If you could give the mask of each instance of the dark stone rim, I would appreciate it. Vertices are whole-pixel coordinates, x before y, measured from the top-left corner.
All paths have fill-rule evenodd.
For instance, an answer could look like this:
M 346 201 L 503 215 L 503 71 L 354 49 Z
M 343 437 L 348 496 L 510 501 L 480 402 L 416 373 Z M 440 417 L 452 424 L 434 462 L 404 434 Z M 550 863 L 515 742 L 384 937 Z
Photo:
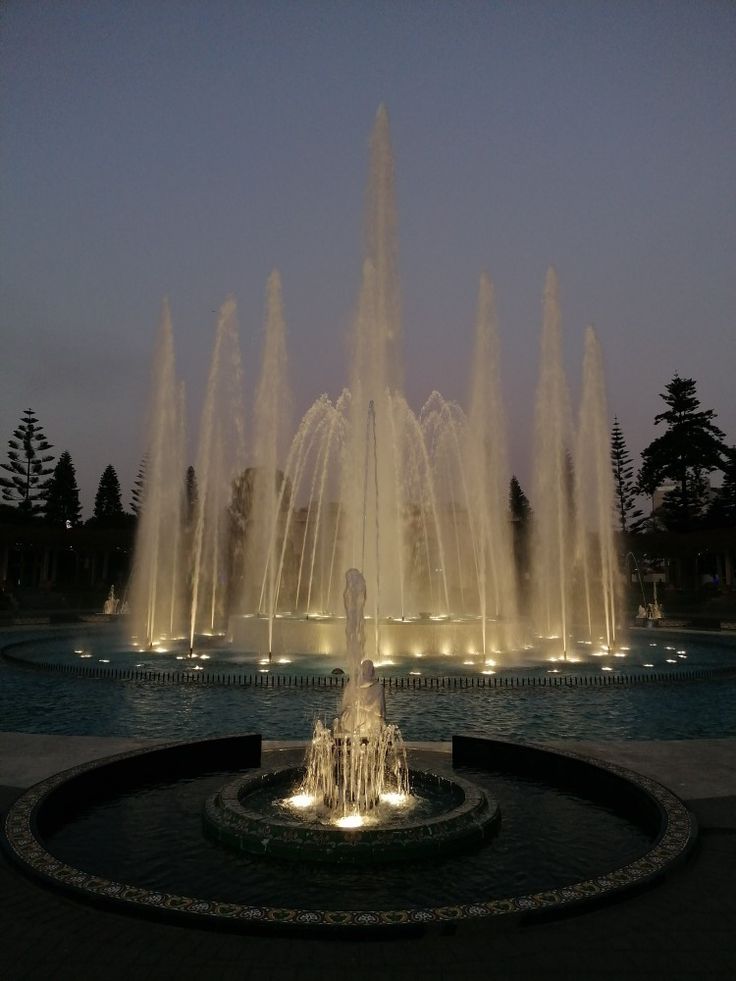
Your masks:
M 433 817 L 411 821 L 406 818 L 384 823 L 378 828 L 343 829 L 327 825 L 311 827 L 296 818 L 274 815 L 268 817 L 247 807 L 247 795 L 267 785 L 297 783 L 304 775 L 304 766 L 286 766 L 274 769 L 260 769 L 228 782 L 206 800 L 203 812 L 205 830 L 211 837 L 230 848 L 266 857 L 290 858 L 328 864 L 376 864 L 435 856 L 476 844 L 480 845 L 498 823 L 500 815 L 498 803 L 472 782 L 455 775 L 451 778 L 427 771 L 409 769 L 412 786 L 420 790 L 440 785 L 456 794 L 458 801 L 446 811 Z
M 218 739 L 171 743 L 151 749 L 131 751 L 71 768 L 41 781 L 17 799 L 6 816 L 3 843 L 10 856 L 28 875 L 94 903 L 121 907 L 151 916 L 183 918 L 194 925 L 243 928 L 274 927 L 299 928 L 378 928 L 437 925 L 488 918 L 537 915 L 561 915 L 582 905 L 604 902 L 651 883 L 685 858 L 695 842 L 698 829 L 694 818 L 680 799 L 659 783 L 623 767 L 577 753 L 552 750 L 532 744 L 515 744 L 479 737 L 461 737 L 489 749 L 504 747 L 541 755 L 564 767 L 567 761 L 608 774 L 627 783 L 649 801 L 661 816 L 660 829 L 651 849 L 636 860 L 609 872 L 556 889 L 506 898 L 447 906 L 376 911 L 364 910 L 307 910 L 296 908 L 242 905 L 155 891 L 99 877 L 62 863 L 46 850 L 37 832 L 37 818 L 47 798 L 68 782 L 102 768 L 121 763 L 134 765 L 142 759 L 171 751 L 180 754 L 201 751 L 227 740 Z M 260 753 L 260 736 L 241 739 L 257 739 Z M 233 744 L 240 737 L 228 737 Z

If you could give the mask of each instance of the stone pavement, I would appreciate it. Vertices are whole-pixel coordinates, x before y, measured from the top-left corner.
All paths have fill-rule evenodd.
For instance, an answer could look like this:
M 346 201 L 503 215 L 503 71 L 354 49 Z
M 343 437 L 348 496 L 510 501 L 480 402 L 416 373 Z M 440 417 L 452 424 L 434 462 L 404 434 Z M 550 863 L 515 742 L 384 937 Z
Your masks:
M 736 979 L 736 740 L 707 740 L 665 742 L 557 743 L 626 765 L 666 783 L 685 800 L 700 822 L 700 841 L 692 857 L 656 886 L 609 905 L 557 920 L 531 923 L 484 922 L 400 935 L 351 937 L 246 935 L 148 921 L 126 914 L 97 909 L 46 889 L 23 877 L 0 856 L 0 978 L 4 981 L 102 981 L 115 979 L 197 981 L 240 979 L 259 981 L 321 981 L 329 978 L 440 981 L 475 979 L 582 979 L 689 979 L 693 981 Z M 4 814 L 21 789 L 57 769 L 142 744 L 138 741 L 0 734 L 0 811 Z

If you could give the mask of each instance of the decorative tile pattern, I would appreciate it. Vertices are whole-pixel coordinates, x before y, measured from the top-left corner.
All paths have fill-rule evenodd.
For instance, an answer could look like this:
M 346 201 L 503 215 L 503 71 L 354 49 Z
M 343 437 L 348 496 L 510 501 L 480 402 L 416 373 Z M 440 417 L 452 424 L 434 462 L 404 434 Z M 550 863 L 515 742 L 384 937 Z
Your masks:
M 305 910 L 207 901 L 193 897 L 152 891 L 128 884 L 108 880 L 68 866 L 52 856 L 35 835 L 36 815 L 50 793 L 70 778 L 121 759 L 143 755 L 156 750 L 135 751 L 76 767 L 51 777 L 34 786 L 17 800 L 8 813 L 5 824 L 5 843 L 12 857 L 24 870 L 48 883 L 69 889 L 87 899 L 119 902 L 134 910 L 181 914 L 194 922 L 212 922 L 331 928 L 350 927 L 372 928 L 420 924 L 438 924 L 473 919 L 563 910 L 588 901 L 611 897 L 633 886 L 644 884 L 661 875 L 685 855 L 695 840 L 697 826 L 684 804 L 671 792 L 657 782 L 621 767 L 571 752 L 555 752 L 535 747 L 557 757 L 580 760 L 611 772 L 639 787 L 659 806 L 663 817 L 661 832 L 651 849 L 632 863 L 599 876 L 557 889 L 513 897 L 450 906 L 376 911 L 356 910 Z

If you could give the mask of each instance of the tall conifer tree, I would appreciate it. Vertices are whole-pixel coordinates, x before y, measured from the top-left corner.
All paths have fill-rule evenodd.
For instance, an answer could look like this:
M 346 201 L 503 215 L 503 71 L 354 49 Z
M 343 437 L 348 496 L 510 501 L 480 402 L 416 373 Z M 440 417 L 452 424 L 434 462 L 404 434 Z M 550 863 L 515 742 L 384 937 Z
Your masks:
M 634 469 L 633 462 L 617 417 L 615 417 L 611 433 L 611 459 L 614 481 L 615 510 L 619 529 L 622 533 L 636 532 L 641 527 L 642 511 L 636 505 L 637 489 L 634 477 Z
M 47 523 L 58 526 L 74 526 L 79 524 L 81 512 L 81 507 L 75 469 L 69 451 L 64 451 L 59 458 L 49 481 L 46 493 L 45 516 Z
M 48 478 L 54 470 L 47 465 L 53 461 L 54 456 L 45 452 L 53 447 L 47 440 L 44 432 L 31 408 L 25 410 L 19 424 L 8 443 L 8 462 L 0 465 L 3 469 L 9 473 L 10 477 L 0 476 L 0 486 L 4 500 L 11 504 L 16 504 L 19 509 L 30 516 L 43 512 L 43 501 L 48 483 Z

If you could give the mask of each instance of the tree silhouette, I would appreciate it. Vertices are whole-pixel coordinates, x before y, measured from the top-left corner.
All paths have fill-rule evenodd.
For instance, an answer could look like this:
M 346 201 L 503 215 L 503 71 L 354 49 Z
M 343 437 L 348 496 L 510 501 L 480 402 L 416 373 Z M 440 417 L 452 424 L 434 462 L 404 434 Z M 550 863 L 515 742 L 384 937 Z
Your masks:
M 533 512 L 528 499 L 515 475 L 512 475 L 509 488 L 509 510 L 512 523 L 514 556 L 521 598 L 524 599 L 526 594 L 525 585 L 530 569 L 530 559 L 529 550 L 531 525 L 533 518 Z
M 729 448 L 727 463 L 723 467 L 724 478 L 721 487 L 716 490 L 712 501 L 708 509 L 706 517 L 706 525 L 712 528 L 736 526 L 736 445 Z
M 120 483 L 116 472 L 112 465 L 108 465 L 102 473 L 95 499 L 94 508 L 94 518 L 101 523 L 118 523 L 119 519 L 125 515 L 122 505 Z
M 696 394 L 696 382 L 692 379 L 683 379 L 677 373 L 660 396 L 669 408 L 655 417 L 655 425 L 666 424 L 666 431 L 649 445 L 642 453 L 643 463 L 638 475 L 638 490 L 651 495 L 665 481 L 671 481 L 677 486 L 666 495 L 663 510 L 666 523 L 671 529 L 684 530 L 690 529 L 703 512 L 705 501 L 705 475 L 715 470 L 723 469 L 728 459 L 728 448 L 724 441 L 724 433 L 713 423 L 716 413 L 712 410 L 702 410 Z
M 28 515 L 36 515 L 43 511 L 43 502 L 48 482 L 47 478 L 53 471 L 47 464 L 54 459 L 53 455 L 49 455 L 45 452 L 52 448 L 31 408 L 25 410 L 18 426 L 8 444 L 8 463 L 0 465 L 11 477 L 0 477 L 3 499 L 16 506 Z
M 187 525 L 191 525 L 194 520 L 198 503 L 198 486 L 195 468 L 191 465 L 186 469 L 185 482 L 185 519 Z
M 59 458 L 49 481 L 46 493 L 45 516 L 46 521 L 57 526 L 74 526 L 80 523 L 81 507 L 75 469 L 69 451 L 64 451 Z
M 642 511 L 636 506 L 637 488 L 633 475 L 634 471 L 633 462 L 617 417 L 615 417 L 611 433 L 611 459 L 614 481 L 615 508 L 619 529 L 622 533 L 635 532 L 641 527 Z
M 140 463 L 137 475 L 131 491 L 131 511 L 137 517 L 139 516 L 143 501 L 145 478 L 147 462 L 147 458 L 144 456 Z

